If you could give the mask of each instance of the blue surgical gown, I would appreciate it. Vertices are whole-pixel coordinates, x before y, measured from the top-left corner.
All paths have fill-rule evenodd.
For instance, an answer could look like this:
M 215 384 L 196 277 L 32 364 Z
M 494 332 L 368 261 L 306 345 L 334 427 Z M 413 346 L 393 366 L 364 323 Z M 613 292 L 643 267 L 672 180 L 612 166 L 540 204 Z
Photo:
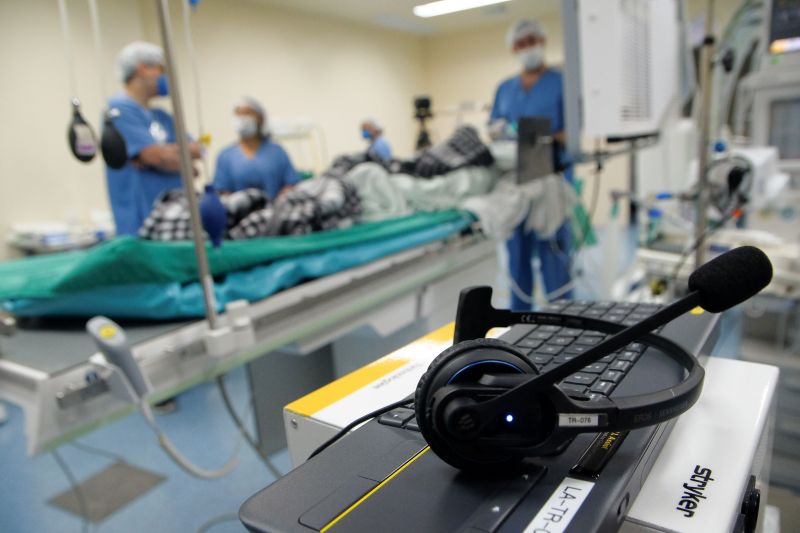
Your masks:
M 231 145 L 222 150 L 217 159 L 214 181 L 214 185 L 217 190 L 233 192 L 249 188 L 258 188 L 265 192 L 269 197 L 274 199 L 283 187 L 297 183 L 300 179 L 287 154 L 281 146 L 268 140 L 264 139 L 252 159 L 248 158 L 237 143 Z
M 543 281 L 547 293 L 551 293 L 567 285 L 571 280 L 571 233 L 568 223 L 563 224 L 551 239 L 541 239 L 532 231 L 525 230 L 524 221 L 515 230 L 512 236 L 507 242 L 510 275 L 520 291 L 529 296 L 533 294 L 534 278 L 532 263 L 534 256 L 538 256 L 540 262 Z M 490 120 L 503 119 L 510 123 L 517 123 L 522 116 L 546 116 L 550 118 L 553 134 L 564 130 L 563 93 L 563 79 L 561 73 L 547 68 L 532 87 L 526 91 L 522 85 L 521 77 L 517 75 L 502 82 L 497 89 Z M 518 295 L 516 291 L 512 291 L 511 307 L 515 310 L 530 310 L 531 305 Z M 572 182 L 572 169 L 568 168 L 564 173 L 568 181 Z M 572 290 L 561 293 L 561 298 L 571 298 Z M 562 162 L 566 162 L 566 156 L 562 154 Z
M 390 161 L 392 157 L 392 154 L 390 146 L 383 136 L 379 136 L 378 138 L 374 140 L 369 149 L 369 152 L 373 153 L 382 159 L 386 161 Z
M 109 98 L 108 109 L 115 109 L 120 113 L 112 121 L 125 141 L 129 160 L 123 168 L 116 170 L 107 167 L 106 172 L 108 190 L 117 233 L 121 235 L 136 235 L 144 220 L 149 214 L 155 201 L 162 192 L 182 186 L 180 175 L 174 172 L 164 172 L 152 167 L 141 166 L 135 160 L 143 149 L 150 145 L 176 143 L 174 126 L 171 116 L 164 110 L 146 108 L 126 94 L 122 93 Z

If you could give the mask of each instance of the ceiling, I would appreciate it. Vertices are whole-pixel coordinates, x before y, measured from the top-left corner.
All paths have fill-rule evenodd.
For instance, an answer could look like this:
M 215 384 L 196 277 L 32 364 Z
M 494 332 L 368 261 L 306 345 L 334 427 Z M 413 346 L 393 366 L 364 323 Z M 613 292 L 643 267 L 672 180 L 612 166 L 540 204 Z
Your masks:
M 561 0 L 516 0 L 461 12 L 425 19 L 414 16 L 411 9 L 415 6 L 431 0 L 256 0 L 261 3 L 278 6 L 311 13 L 417 34 L 433 34 L 466 29 L 506 22 L 525 16 L 540 16 L 545 17 L 557 15 L 560 9 Z

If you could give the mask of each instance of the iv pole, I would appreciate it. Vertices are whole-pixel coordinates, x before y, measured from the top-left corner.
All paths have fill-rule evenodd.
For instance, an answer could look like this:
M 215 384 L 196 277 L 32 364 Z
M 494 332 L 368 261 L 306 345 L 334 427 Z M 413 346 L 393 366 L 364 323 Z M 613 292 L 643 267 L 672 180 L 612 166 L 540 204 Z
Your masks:
M 174 58 L 174 49 L 170 27 L 168 0 L 156 0 L 159 16 L 159 22 L 164 48 L 166 68 L 174 117 L 174 122 L 180 158 L 180 173 L 184 190 L 188 203 L 191 220 L 194 246 L 203 293 L 207 320 L 211 330 L 216 329 L 218 325 L 218 319 L 211 275 L 205 245 L 204 231 L 200 219 L 197 197 L 193 184 L 193 170 L 188 145 L 185 124 L 176 68 Z
M 700 55 L 700 84 L 702 99 L 699 116 L 700 134 L 700 141 L 698 155 L 698 194 L 696 203 L 697 207 L 695 229 L 695 270 L 705 263 L 705 243 L 707 220 L 708 198 L 708 173 L 710 134 L 710 117 L 712 74 L 712 59 L 714 55 L 713 18 L 714 6 L 714 0 L 707 0 L 707 11 L 705 23 L 705 35 Z

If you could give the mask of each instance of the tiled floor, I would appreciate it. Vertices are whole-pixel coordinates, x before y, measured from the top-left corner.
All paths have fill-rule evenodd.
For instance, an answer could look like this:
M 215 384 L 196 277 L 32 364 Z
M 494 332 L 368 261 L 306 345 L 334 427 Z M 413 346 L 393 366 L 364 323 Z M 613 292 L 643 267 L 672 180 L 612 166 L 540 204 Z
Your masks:
M 104 521 L 95 529 L 104 533 L 137 531 L 158 532 L 194 532 L 206 521 L 216 516 L 236 512 L 245 499 L 274 480 L 252 451 L 246 445 L 241 447 L 239 464 L 233 473 L 219 480 L 201 481 L 187 475 L 167 459 L 139 415 L 133 415 L 82 438 L 81 442 L 120 456 L 129 463 L 164 476 L 167 480 Z M 25 453 L 24 423 L 22 412 L 15 406 L 9 406 L 9 419 L 0 429 L 0 530 L 4 533 L 82 531 L 81 519 L 46 503 L 70 485 L 51 454 L 30 458 Z M 216 387 L 205 383 L 180 396 L 178 412 L 158 417 L 158 422 L 183 453 L 202 467 L 213 468 L 220 466 L 237 446 L 238 434 L 225 412 Z M 113 458 L 94 455 L 66 444 L 58 450 L 78 480 L 83 480 L 112 464 Z M 240 413 L 244 413 L 249 391 L 243 368 L 229 375 L 229 391 Z M 237 521 L 230 521 L 211 528 L 212 533 L 245 530 Z M 288 454 L 284 451 L 273 458 L 283 472 L 290 468 Z

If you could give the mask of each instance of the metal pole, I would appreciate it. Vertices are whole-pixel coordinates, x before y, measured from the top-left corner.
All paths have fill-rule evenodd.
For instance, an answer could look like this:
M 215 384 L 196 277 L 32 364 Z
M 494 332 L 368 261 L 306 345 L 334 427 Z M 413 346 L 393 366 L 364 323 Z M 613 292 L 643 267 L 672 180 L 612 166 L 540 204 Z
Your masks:
M 156 0 L 165 55 L 166 71 L 168 77 L 169 91 L 172 103 L 177 141 L 180 157 L 180 173 L 190 212 L 194 245 L 200 279 L 203 291 L 207 320 L 211 329 L 216 329 L 217 323 L 216 304 L 213 289 L 213 280 L 211 276 L 205 246 L 205 235 L 200 219 L 197 198 L 193 183 L 193 169 L 190 156 L 177 74 L 175 67 L 174 55 L 168 4 L 168 0 Z
M 638 179 L 637 176 L 637 139 L 630 140 L 629 169 L 629 190 L 632 196 L 629 202 L 629 222 L 631 226 L 636 226 L 638 222 L 638 206 L 634 199 L 638 195 L 637 184 Z
M 695 269 L 705 263 L 705 247 L 704 243 L 707 223 L 706 214 L 708 207 L 708 177 L 707 173 L 709 158 L 710 132 L 710 122 L 712 59 L 714 55 L 713 18 L 714 0 L 708 0 L 703 47 L 700 54 L 700 84 L 702 99 L 699 117 L 701 131 L 698 155 L 698 191 L 696 205 L 695 241 L 696 245 L 695 256 Z

